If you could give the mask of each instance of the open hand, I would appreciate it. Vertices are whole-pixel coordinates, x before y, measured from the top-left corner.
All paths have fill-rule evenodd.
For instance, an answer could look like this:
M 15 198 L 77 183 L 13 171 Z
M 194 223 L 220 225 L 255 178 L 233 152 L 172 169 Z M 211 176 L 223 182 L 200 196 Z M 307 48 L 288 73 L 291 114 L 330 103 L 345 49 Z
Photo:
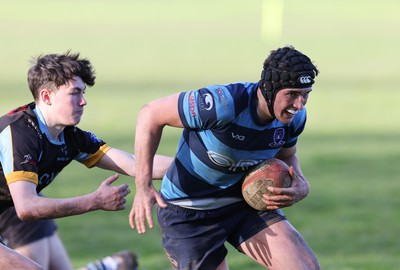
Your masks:
M 131 192 L 129 188 L 128 184 L 124 184 L 117 186 L 112 186 L 112 183 L 118 179 L 119 175 L 115 174 L 103 181 L 99 187 L 95 192 L 95 199 L 96 203 L 99 207 L 98 208 L 103 210 L 112 211 L 116 211 L 125 209 L 126 198 L 125 197 Z

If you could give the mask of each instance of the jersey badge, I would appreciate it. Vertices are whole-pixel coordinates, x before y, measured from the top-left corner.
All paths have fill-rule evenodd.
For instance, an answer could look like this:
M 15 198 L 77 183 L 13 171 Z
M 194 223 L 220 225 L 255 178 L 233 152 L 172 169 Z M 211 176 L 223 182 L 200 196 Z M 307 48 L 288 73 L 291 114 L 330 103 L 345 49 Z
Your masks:
M 26 164 L 36 166 L 36 162 L 35 162 L 30 154 L 26 154 L 25 156 L 24 154 L 24 161 L 21 162 L 21 166 L 23 164 Z
M 200 110 L 205 111 L 203 110 L 209 111 L 213 108 L 214 104 L 214 101 L 212 95 L 209 93 L 205 93 L 199 100 Z
M 281 146 L 286 143 L 285 142 L 283 139 L 284 139 L 285 132 L 284 128 L 279 128 L 275 130 L 273 136 L 273 142 L 268 145 L 275 148 Z

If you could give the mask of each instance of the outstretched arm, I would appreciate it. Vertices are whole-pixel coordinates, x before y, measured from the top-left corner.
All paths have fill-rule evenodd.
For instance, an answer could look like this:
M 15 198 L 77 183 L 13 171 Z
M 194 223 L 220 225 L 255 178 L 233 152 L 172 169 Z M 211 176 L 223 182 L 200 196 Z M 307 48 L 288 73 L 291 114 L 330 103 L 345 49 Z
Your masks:
M 100 168 L 117 172 L 121 174 L 132 176 L 136 177 L 136 160 L 135 155 L 115 148 L 110 148 L 106 153 L 95 165 Z M 173 158 L 168 156 L 162 155 L 155 155 L 153 162 L 154 162 L 153 170 L 152 174 L 154 179 L 162 179 L 173 159 Z
M 90 211 L 101 210 L 113 211 L 122 210 L 125 208 L 126 197 L 130 192 L 127 184 L 123 184 L 118 186 L 113 186 L 112 183 L 119 178 L 117 173 L 103 181 L 97 190 L 91 193 L 86 195 L 68 198 L 48 198 L 39 196 L 36 191 L 36 186 L 34 183 L 26 181 L 19 181 L 9 184 L 10 193 L 12 195 L 16 211 L 18 216 L 22 221 L 44 219 L 50 219 L 63 217 L 82 214 Z

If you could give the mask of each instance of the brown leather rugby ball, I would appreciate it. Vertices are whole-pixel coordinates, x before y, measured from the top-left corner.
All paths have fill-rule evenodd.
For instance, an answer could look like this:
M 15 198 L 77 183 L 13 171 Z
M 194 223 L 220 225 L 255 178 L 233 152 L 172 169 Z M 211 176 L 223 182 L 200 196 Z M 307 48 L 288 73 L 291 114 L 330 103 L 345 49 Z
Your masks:
M 242 186 L 242 193 L 245 200 L 250 206 L 258 210 L 267 210 L 266 206 L 262 199 L 263 194 L 270 193 L 267 188 L 270 186 L 275 187 L 284 188 L 291 187 L 292 181 L 289 171 L 289 166 L 284 162 L 280 160 L 275 158 L 271 158 L 262 162 L 252 169 L 250 171 L 245 177 Z

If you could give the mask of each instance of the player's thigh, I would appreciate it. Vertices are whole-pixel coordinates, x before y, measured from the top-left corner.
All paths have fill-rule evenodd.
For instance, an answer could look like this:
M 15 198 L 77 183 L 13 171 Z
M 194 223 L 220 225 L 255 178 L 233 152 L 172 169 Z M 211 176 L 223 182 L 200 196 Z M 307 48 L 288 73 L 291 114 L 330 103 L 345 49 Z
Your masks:
M 11 248 L 14 249 L 24 246 L 36 241 L 43 239 L 52 235 L 57 231 L 57 226 L 54 220 L 43 220 L 27 221 L 23 222 L 19 219 L 13 206 L 1 214 L 0 219 L 0 233 L 3 240 L 6 245 Z
M 73 268 L 70 259 L 64 246 L 62 242 L 57 233 L 55 233 L 47 240 L 49 241 L 50 253 L 49 269 L 52 270 L 72 270 Z
M 317 259 L 309 246 L 304 239 L 290 223 L 286 220 L 282 220 L 267 227 L 252 237 L 240 244 L 239 249 L 243 251 L 245 254 L 264 266 L 271 270 L 286 269 L 309 270 L 315 270 L 320 269 Z
M 18 247 L 19 248 L 15 248 L 15 251 L 29 258 L 39 264 L 43 269 L 48 270 L 49 268 L 49 263 L 50 259 L 49 254 L 49 247 L 47 239 L 47 237 L 45 237 L 38 240 L 34 241 L 28 244 L 23 245 Z
M 23 255 L 29 257 L 40 265 L 47 270 L 72 270 L 73 268 L 66 251 L 59 238 L 57 232 L 52 235 L 14 249 Z
M 2 244 L 0 244 L 0 269 L 18 270 L 22 269 L 27 270 L 42 270 L 44 269 L 28 258 L 24 256 L 23 256 L 14 250 L 10 249 Z

